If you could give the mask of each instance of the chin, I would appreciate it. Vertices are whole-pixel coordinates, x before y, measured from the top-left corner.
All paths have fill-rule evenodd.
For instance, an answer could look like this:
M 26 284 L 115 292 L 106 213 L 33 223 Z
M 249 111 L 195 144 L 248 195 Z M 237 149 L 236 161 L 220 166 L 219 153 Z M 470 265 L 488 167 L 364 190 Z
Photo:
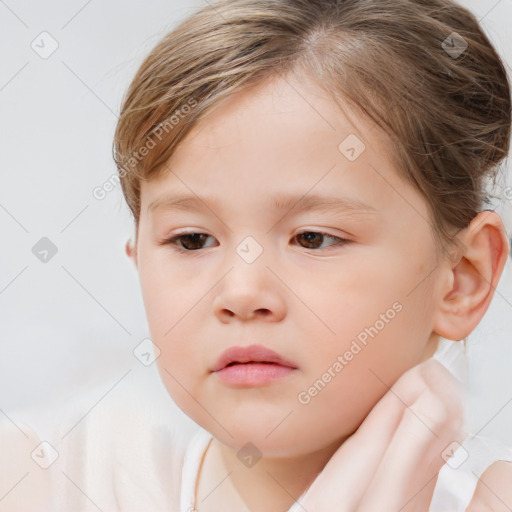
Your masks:
M 257 456 L 271 458 L 289 458 L 303 456 L 315 451 L 325 448 L 325 436 L 320 434 L 316 438 L 314 443 L 312 436 L 298 427 L 291 428 L 284 428 L 284 424 L 275 428 L 280 422 L 275 422 L 272 428 L 263 428 L 256 418 L 253 423 L 236 422 L 236 425 L 223 423 L 230 435 L 217 424 L 212 424 L 210 420 L 205 424 L 199 424 L 207 430 L 221 443 L 243 456 L 247 452 L 255 451 Z

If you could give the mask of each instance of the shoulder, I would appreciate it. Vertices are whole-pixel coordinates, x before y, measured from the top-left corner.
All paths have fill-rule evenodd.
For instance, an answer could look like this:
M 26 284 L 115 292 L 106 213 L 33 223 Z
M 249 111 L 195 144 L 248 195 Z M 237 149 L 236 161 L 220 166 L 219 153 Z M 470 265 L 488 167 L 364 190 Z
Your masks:
M 512 462 L 504 461 L 496 461 L 487 468 L 480 477 L 474 495 L 466 512 L 509 512 L 512 508 Z
M 439 472 L 438 479 L 430 507 L 428 512 L 441 512 L 449 509 L 470 512 L 492 512 L 511 511 L 512 507 L 507 502 L 510 498 L 511 491 L 508 489 L 512 480 L 512 464 L 505 462 L 512 459 L 512 449 L 499 441 L 485 436 L 470 434 L 448 460 Z M 506 508 L 499 508 L 503 503 L 507 503 Z
M 87 504 L 75 487 L 95 489 L 95 503 L 103 510 L 150 510 L 159 511 L 176 509 L 180 491 L 183 461 L 188 443 L 195 431 L 193 422 L 176 406 L 163 387 L 149 375 L 148 368 L 142 368 L 112 378 L 82 392 L 61 407 L 52 437 L 59 443 L 60 456 L 55 465 L 59 470 L 56 475 L 62 483 L 62 490 L 59 489 L 59 504 L 73 502 L 80 511 Z M 69 485 L 62 476 L 62 472 L 73 478 L 73 485 Z
M 0 417 L 0 471 L 5 471 L 10 470 L 15 474 L 19 474 L 21 471 L 30 469 L 31 453 L 39 443 L 39 440 L 33 429 L 22 423 L 13 419 L 8 416 Z M 0 473 L 2 477 L 7 476 L 8 473 Z M 5 478 L 0 478 L 0 482 L 5 481 Z
M 5 415 L 0 418 L 0 494 L 2 498 L 0 502 L 0 512 L 15 510 L 21 512 L 29 512 L 40 510 L 42 505 L 50 502 L 51 493 L 50 486 L 50 475 L 46 472 L 44 467 L 45 453 L 38 437 L 32 428 Z

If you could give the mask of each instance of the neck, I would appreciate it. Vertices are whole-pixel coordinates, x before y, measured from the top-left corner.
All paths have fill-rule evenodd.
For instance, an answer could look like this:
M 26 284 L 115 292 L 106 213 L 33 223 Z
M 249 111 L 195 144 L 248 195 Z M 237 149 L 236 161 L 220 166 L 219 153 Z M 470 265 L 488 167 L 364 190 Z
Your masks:
M 288 510 L 309 487 L 344 440 L 340 440 L 318 451 L 289 458 L 277 457 L 263 457 L 252 465 L 244 465 L 237 456 L 237 451 L 213 438 L 205 457 L 199 481 L 198 493 L 199 503 L 203 500 L 199 510 L 242 510 L 250 512 L 262 512 L 270 510 Z

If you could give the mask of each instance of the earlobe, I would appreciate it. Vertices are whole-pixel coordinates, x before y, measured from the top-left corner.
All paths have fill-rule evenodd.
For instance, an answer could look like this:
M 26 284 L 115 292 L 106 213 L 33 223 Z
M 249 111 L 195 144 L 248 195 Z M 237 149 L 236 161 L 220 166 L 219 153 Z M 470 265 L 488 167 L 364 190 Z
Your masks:
M 483 211 L 478 214 L 469 225 L 458 237 L 465 248 L 464 252 L 457 261 L 447 259 L 441 264 L 446 266 L 446 270 L 449 274 L 450 288 L 440 300 L 435 320 L 434 329 L 436 333 L 446 339 L 458 341 L 467 337 L 477 326 L 488 309 L 506 262 L 509 250 L 506 232 L 501 219 L 494 211 Z
M 129 259 L 131 259 L 134 263 L 137 268 L 137 255 L 136 250 L 133 245 L 131 239 L 128 239 L 125 245 L 125 252 Z

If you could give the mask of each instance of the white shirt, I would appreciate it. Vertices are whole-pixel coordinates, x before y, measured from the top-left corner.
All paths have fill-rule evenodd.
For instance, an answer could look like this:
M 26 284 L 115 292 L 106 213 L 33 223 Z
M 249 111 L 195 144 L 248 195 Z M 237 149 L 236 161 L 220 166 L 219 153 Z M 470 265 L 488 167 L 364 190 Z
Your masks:
M 0 409 L 0 512 L 158 512 L 193 512 L 195 486 L 201 460 L 212 436 L 183 414 L 170 398 L 155 371 L 142 368 L 131 372 L 124 378 L 122 388 L 104 384 L 69 397 L 68 401 L 53 408 L 44 405 L 36 412 L 6 416 Z M 467 438 L 440 472 L 429 512 L 462 512 L 469 504 L 480 475 L 495 460 L 512 460 L 512 450 L 493 440 L 478 436 Z M 442 345 L 435 357 L 446 363 L 456 350 Z M 38 419 L 39 429 L 30 430 L 30 417 Z M 288 512 L 302 512 L 301 499 Z M 49 463 L 47 470 L 41 467 Z
M 497 460 L 507 460 L 512 461 L 512 449 L 485 437 L 470 435 L 455 452 L 453 456 L 441 469 L 435 489 L 429 512 L 464 512 L 469 505 L 480 476 L 490 464 Z M 200 429 L 189 443 L 185 456 L 182 477 L 180 512 L 194 512 L 201 509 L 200 505 L 195 500 L 194 492 L 201 462 L 212 439 L 212 435 L 204 429 Z M 300 502 L 305 492 L 287 512 L 303 512 Z

